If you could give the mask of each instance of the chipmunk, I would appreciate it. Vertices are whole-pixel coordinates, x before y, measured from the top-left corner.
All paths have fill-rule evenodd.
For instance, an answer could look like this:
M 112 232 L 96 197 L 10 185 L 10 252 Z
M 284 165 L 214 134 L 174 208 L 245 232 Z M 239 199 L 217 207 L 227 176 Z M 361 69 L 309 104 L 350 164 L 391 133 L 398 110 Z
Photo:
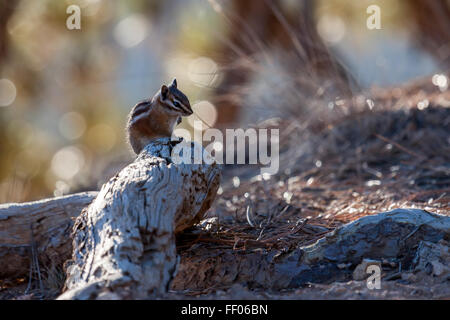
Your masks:
M 162 85 L 161 89 L 150 99 L 145 100 L 136 104 L 130 112 L 126 128 L 127 130 L 128 141 L 135 153 L 139 154 L 144 147 L 152 140 L 163 137 L 171 137 L 174 127 L 181 122 L 181 117 L 188 116 L 193 114 L 188 98 L 177 88 L 177 82 L 175 78 L 169 86 Z

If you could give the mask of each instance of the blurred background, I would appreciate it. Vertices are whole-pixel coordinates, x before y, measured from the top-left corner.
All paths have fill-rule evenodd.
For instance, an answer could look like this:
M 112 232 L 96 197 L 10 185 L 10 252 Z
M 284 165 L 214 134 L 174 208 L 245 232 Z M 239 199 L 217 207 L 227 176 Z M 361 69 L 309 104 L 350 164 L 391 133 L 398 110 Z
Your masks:
M 369 88 L 394 86 L 425 76 L 432 76 L 433 84 L 443 91 L 448 90 L 448 72 L 450 64 L 450 2 L 443 0 L 380 0 L 376 1 L 326 0 L 163 0 L 108 1 L 104 0 L 0 0 L 0 202 L 19 202 L 66 194 L 82 190 L 93 190 L 124 163 L 134 158 L 125 140 L 125 125 L 128 112 L 140 100 L 153 96 L 162 84 L 177 78 L 179 88 L 187 94 L 196 113 L 208 124 L 217 127 L 246 127 L 272 117 L 306 117 L 318 102 L 331 108 L 345 97 L 352 97 Z M 367 6 L 377 4 L 381 10 L 381 30 L 369 30 L 366 26 Z M 81 8 L 81 30 L 70 30 L 66 27 L 67 7 L 73 4 Z M 190 129 L 196 114 L 179 126 Z

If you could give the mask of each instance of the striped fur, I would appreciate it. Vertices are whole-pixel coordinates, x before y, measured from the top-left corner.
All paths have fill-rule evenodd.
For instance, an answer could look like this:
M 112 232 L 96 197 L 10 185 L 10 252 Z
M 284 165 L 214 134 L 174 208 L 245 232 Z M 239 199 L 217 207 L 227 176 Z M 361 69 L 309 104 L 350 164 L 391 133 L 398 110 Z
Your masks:
M 151 105 L 151 101 L 149 100 L 144 100 L 135 105 L 130 114 L 131 114 L 131 118 L 134 118 L 147 111 L 149 111 Z
M 191 115 L 193 112 L 191 108 L 190 103 L 188 99 L 181 91 L 177 89 L 177 83 L 175 78 L 172 83 L 168 88 L 167 96 L 161 98 L 161 103 L 171 109 L 180 112 L 183 116 Z

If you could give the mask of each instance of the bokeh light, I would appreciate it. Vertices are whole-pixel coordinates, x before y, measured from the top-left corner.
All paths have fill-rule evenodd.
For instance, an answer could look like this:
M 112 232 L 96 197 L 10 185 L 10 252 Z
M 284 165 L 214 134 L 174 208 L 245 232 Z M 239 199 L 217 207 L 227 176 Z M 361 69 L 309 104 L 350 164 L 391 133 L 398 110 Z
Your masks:
M 439 74 L 435 74 L 432 78 L 432 83 L 436 86 L 442 91 L 446 91 L 448 88 L 448 78 L 445 76 L 447 75 Z
M 240 186 L 240 178 L 238 176 L 234 176 L 232 180 L 233 185 L 236 189 L 237 188 Z
M 189 63 L 188 72 L 189 79 L 197 85 L 202 86 L 209 87 L 213 87 L 217 85 L 219 81 L 218 65 L 211 58 L 205 57 L 200 57 L 193 60 Z
M 16 88 L 14 84 L 11 80 L 7 79 L 0 79 L 0 107 L 3 107 L 11 105 L 14 101 L 16 97 Z
M 78 0 L 79 3 L 81 8 L 82 8 L 82 12 L 83 16 L 93 16 L 97 14 L 101 8 L 102 2 L 102 0 Z
M 116 40 L 122 47 L 129 48 L 133 47 L 141 43 L 147 36 L 149 31 L 150 25 L 147 20 L 146 16 L 139 14 L 134 14 L 125 18 L 119 22 L 116 26 L 114 30 L 114 36 Z
M 202 121 L 202 127 L 203 130 L 207 129 L 209 126 L 213 127 L 217 120 L 217 116 L 218 116 L 216 107 L 212 103 L 208 101 L 204 100 L 205 101 L 200 101 L 194 104 L 192 107 L 194 114 L 187 119 L 190 126 L 194 128 L 194 121 Z
M 70 185 L 65 182 L 66 181 L 58 180 L 55 184 L 54 196 L 62 196 L 70 192 Z
M 60 178 L 65 180 L 69 180 L 71 179 L 80 172 L 84 165 L 85 160 L 83 152 L 78 148 L 74 146 L 69 146 L 61 149 L 53 156 L 51 164 L 51 168 L 53 173 Z
M 223 150 L 223 146 L 222 142 L 217 141 L 213 143 L 213 149 L 218 152 L 219 152 Z
M 317 27 L 318 32 L 322 39 L 326 42 L 330 44 L 336 44 L 342 40 L 346 33 L 346 27 L 345 23 L 339 16 L 326 14 L 326 15 L 321 16 L 318 22 Z
M 420 101 L 417 103 L 417 107 L 419 110 L 423 110 L 427 108 L 429 105 L 429 101 L 427 99 L 423 99 L 425 100 Z
M 58 126 L 61 133 L 64 137 L 70 140 L 74 140 L 80 138 L 86 130 L 86 122 L 84 118 L 80 113 L 74 112 L 68 112 L 61 117 Z

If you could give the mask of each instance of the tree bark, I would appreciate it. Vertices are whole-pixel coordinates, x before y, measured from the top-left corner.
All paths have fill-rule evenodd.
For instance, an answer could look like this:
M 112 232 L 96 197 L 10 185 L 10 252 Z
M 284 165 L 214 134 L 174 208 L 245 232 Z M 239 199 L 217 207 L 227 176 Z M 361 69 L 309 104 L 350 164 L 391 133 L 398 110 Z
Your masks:
M 200 220 L 211 205 L 219 186 L 220 171 L 215 162 L 199 164 L 174 163 L 172 153 L 177 143 L 171 142 L 168 137 L 153 142 L 144 149 L 135 161 L 124 169 L 103 186 L 99 194 L 89 207 L 85 209 L 75 223 L 73 231 L 73 257 L 66 265 L 67 278 L 65 286 L 67 290 L 57 299 L 130 299 L 153 298 L 165 293 L 172 279 L 177 264 L 175 240 L 175 233 L 182 231 Z M 193 156 L 195 144 L 188 144 Z M 201 147 L 195 146 L 203 151 Z
M 0 8 L 0 61 L 5 59 L 8 55 L 9 39 L 8 33 L 7 26 L 9 20 L 13 15 L 17 6 L 19 5 L 20 0 L 14 0 L 10 1 L 3 2 Z
M 72 218 L 77 217 L 80 213 L 96 196 L 97 192 L 85 192 L 67 196 L 20 204 L 15 203 L 0 205 L 0 278 L 15 277 L 20 277 L 28 274 L 30 270 L 30 261 L 32 247 L 36 252 L 38 260 L 43 265 L 55 264 L 61 264 L 71 256 L 71 244 L 69 238 L 71 228 L 73 224 Z

